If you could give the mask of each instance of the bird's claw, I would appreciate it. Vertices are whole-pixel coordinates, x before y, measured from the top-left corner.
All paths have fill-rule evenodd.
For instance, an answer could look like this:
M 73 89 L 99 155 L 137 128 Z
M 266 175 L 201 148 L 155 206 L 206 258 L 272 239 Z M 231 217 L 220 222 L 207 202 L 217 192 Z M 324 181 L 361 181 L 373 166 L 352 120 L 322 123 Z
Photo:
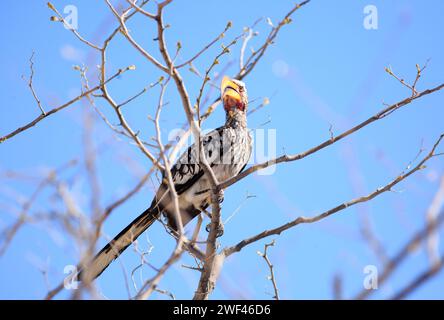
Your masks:
M 222 223 L 219 223 L 216 229 L 216 236 L 217 238 L 222 236 L 224 232 L 224 227 Z M 210 232 L 211 228 L 211 223 L 209 223 L 206 227 L 206 231 L 209 232 Z
M 220 190 L 218 194 L 218 202 L 221 204 L 223 202 L 224 198 L 224 191 L 222 190 Z

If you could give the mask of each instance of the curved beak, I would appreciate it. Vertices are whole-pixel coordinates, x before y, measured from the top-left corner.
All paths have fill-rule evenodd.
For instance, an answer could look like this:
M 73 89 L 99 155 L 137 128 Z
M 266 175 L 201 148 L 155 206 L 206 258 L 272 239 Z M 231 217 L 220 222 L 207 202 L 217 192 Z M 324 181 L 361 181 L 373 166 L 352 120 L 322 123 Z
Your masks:
M 224 76 L 221 83 L 221 97 L 223 102 L 228 97 L 232 98 L 238 101 L 239 102 L 242 100 L 239 91 L 239 86 L 234 82 L 227 76 Z

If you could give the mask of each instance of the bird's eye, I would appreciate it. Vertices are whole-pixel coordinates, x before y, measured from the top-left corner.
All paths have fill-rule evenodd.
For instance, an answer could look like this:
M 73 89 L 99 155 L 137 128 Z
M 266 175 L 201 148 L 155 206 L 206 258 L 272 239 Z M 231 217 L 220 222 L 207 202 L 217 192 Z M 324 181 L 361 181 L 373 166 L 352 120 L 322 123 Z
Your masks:
M 243 86 L 239 86 L 239 90 L 240 92 L 244 92 L 244 87 Z

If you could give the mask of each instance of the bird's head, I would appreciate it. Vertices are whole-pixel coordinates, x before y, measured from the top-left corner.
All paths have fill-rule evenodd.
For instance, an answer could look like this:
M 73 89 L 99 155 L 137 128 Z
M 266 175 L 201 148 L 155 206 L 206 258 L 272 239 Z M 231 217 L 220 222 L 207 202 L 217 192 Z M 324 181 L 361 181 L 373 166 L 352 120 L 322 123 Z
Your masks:
M 222 80 L 221 87 L 221 98 L 224 108 L 227 113 L 237 111 L 245 112 L 247 108 L 248 103 L 248 99 L 246 87 L 244 82 L 224 76 Z

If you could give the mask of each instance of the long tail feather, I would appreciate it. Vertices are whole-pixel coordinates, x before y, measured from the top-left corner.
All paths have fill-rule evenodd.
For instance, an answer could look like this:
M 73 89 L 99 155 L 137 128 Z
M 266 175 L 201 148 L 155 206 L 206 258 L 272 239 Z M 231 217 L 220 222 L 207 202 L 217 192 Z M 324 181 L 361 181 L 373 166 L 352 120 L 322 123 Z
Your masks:
M 159 216 L 159 210 L 156 206 L 152 206 L 146 210 L 133 221 L 124 229 L 111 241 L 104 247 L 99 252 L 88 266 L 78 274 L 78 279 L 84 281 L 91 281 L 98 277 L 111 263 L 114 260 L 133 242 L 147 229 L 148 229 Z

